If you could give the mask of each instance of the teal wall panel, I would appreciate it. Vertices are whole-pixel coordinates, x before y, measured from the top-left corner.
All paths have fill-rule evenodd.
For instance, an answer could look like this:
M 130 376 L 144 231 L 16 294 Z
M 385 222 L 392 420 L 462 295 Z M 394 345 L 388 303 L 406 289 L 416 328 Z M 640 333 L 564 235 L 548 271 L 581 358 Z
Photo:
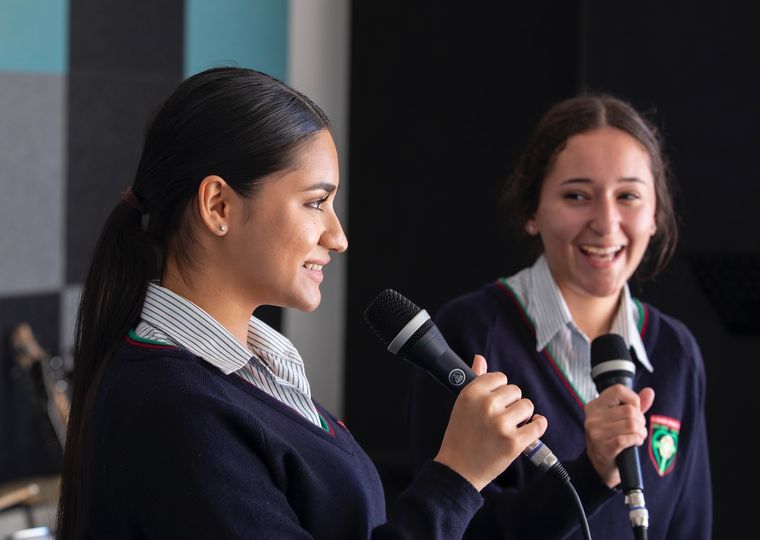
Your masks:
M 184 65 L 184 75 L 188 76 L 208 68 L 221 65 L 235 65 L 257 69 L 285 81 L 287 74 L 288 0 L 217 0 L 213 2 L 205 0 L 186 0 L 185 8 Z
M 68 0 L 1 0 L 0 5 L 0 70 L 53 74 L 63 74 L 67 71 L 68 49 Z

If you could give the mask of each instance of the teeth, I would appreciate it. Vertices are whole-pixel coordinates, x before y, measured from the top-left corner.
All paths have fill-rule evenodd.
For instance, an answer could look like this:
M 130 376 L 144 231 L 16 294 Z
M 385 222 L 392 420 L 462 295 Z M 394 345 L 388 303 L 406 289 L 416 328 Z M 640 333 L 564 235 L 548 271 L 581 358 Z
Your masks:
M 604 247 L 590 246 L 581 246 L 582 250 L 594 255 L 610 255 L 615 253 L 622 249 L 622 246 L 619 245 L 615 246 Z
M 305 267 L 310 270 L 321 271 L 323 267 L 324 266 L 319 264 L 305 263 L 304 266 Z

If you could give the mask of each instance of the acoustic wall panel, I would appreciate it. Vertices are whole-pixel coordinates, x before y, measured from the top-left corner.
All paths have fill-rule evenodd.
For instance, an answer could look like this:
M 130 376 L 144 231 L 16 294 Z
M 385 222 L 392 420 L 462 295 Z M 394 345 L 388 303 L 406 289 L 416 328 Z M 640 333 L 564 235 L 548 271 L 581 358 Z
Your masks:
M 209 2 L 205 0 L 186 0 L 184 48 L 185 55 L 184 74 L 188 76 L 208 68 L 223 65 L 233 65 L 257 69 L 285 81 L 287 75 L 289 2 L 284 0 L 226 0 L 219 2 Z
M 65 80 L 62 75 L 0 72 L 0 164 L 0 183 L 3 195 L 0 199 L 0 210 L 3 226 L 0 245 L 0 295 L 57 290 L 63 279 L 63 206 Z

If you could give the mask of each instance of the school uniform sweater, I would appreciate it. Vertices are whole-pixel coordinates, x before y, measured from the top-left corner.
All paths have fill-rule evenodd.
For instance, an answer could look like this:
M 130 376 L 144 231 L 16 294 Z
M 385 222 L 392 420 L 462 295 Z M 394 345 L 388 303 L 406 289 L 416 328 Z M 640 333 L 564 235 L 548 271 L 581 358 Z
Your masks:
M 396 501 L 393 514 L 387 518 L 381 481 L 373 464 L 341 422 L 316 403 L 325 427 L 318 427 L 291 408 L 234 374 L 226 375 L 212 365 L 185 350 L 126 338 L 107 368 L 97 395 L 91 425 L 85 492 L 87 537 L 108 540 L 150 538 L 343 539 L 460 538 L 469 521 L 484 500 L 466 480 L 446 467 L 432 461 L 425 464 L 408 490 Z
M 546 349 L 537 353 L 534 329 L 522 306 L 501 280 L 449 302 L 438 313 L 434 320 L 454 351 L 470 363 L 475 353 L 485 355 L 489 371 L 501 371 L 533 401 L 536 411 L 548 418 L 548 429 L 542 439 L 564 466 L 583 503 L 593 539 L 616 539 L 634 538 L 623 494 L 619 489 L 609 489 L 596 473 L 585 452 L 583 404 Z M 646 504 L 650 518 L 648 540 L 711 539 L 712 517 L 711 481 L 704 413 L 705 377 L 701 355 L 695 339 L 683 324 L 643 303 L 642 339 L 654 371 L 636 370 L 634 389 L 651 386 L 656 392 L 654 404 L 646 415 L 650 435 L 639 450 Z M 466 538 L 522 538 L 527 539 L 582 538 L 571 495 L 552 475 L 542 473 L 526 459 L 519 458 L 483 492 L 487 502 L 470 524 Z M 426 372 L 416 369 L 407 402 L 413 461 L 417 467 L 434 454 L 441 441 L 454 398 Z

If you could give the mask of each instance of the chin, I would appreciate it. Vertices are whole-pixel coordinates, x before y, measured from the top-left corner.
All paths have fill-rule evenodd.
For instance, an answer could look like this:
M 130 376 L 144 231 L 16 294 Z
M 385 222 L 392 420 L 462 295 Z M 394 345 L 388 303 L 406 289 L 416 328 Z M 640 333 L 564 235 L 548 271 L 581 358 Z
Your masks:
M 321 294 L 317 294 L 315 297 L 305 298 L 301 298 L 293 307 L 301 311 L 309 313 L 314 311 L 318 308 L 321 303 Z

